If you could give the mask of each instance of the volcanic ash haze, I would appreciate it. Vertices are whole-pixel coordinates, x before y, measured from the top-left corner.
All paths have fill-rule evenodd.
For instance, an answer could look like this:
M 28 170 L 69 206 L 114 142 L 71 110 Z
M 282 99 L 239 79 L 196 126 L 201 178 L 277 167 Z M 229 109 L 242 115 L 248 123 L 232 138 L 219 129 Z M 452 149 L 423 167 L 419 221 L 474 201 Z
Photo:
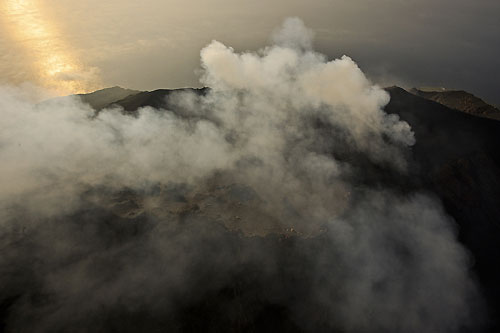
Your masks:
M 256 52 L 239 53 L 215 40 L 201 51 L 202 83 L 210 88 L 200 94 L 180 92 L 173 96 L 175 106 L 168 111 L 144 107 L 132 116 L 117 108 L 96 112 L 75 98 L 58 99 L 35 105 L 14 88 L 1 88 L 0 191 L 2 255 L 0 261 L 4 324 L 6 331 L 139 331 L 161 329 L 180 332 L 204 323 L 198 330 L 235 331 L 238 327 L 262 331 L 269 329 L 263 322 L 274 322 L 282 330 L 364 332 L 453 332 L 477 324 L 472 320 L 473 308 L 478 302 L 476 288 L 470 276 L 468 255 L 456 240 L 453 222 L 434 199 L 416 191 L 400 191 L 394 184 L 377 180 L 378 170 L 389 170 L 398 180 L 408 173 L 407 152 L 416 141 L 408 124 L 382 111 L 390 98 L 385 91 L 369 82 L 353 60 L 346 56 L 332 61 L 312 50 L 312 33 L 298 18 L 290 18 L 273 36 L 274 44 Z M 201 304 L 209 304 L 200 315 L 193 315 Z M 284 230 L 293 230 L 296 236 L 283 238 Z M 234 298 L 219 291 L 234 288 Z M 267 320 L 264 313 L 277 315 Z

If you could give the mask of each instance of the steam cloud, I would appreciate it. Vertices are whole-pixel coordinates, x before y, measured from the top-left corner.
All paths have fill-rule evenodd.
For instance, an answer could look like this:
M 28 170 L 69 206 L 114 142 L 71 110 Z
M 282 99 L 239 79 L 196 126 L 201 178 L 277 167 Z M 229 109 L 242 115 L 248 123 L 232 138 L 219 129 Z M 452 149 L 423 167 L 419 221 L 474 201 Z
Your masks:
M 203 310 L 216 319 L 205 321 L 196 316 L 194 322 L 218 322 L 229 331 L 243 323 L 256 326 L 266 303 L 283 307 L 290 326 L 304 331 L 391 332 L 453 332 L 472 324 L 472 310 L 477 292 L 468 270 L 468 255 L 455 238 L 454 225 L 436 201 L 425 194 L 400 190 L 398 181 L 408 173 L 408 148 L 416 142 L 408 124 L 382 110 L 389 100 L 387 92 L 369 82 L 353 60 L 347 56 L 331 61 L 312 50 L 312 34 L 299 19 L 291 18 L 273 36 L 274 45 L 255 52 L 239 53 L 215 40 L 201 51 L 202 83 L 211 88 L 204 94 L 180 92 L 171 97 L 176 107 L 169 111 L 144 107 L 131 117 L 118 108 L 96 112 L 73 97 L 31 104 L 22 91 L 3 86 L 0 91 L 0 161 L 0 216 L 2 308 L 6 329 L 13 331 L 141 331 L 167 327 L 172 331 L 186 330 L 186 313 L 202 300 L 218 299 Z M 229 285 L 241 297 L 223 298 L 219 291 Z M 381 168 L 394 176 L 383 187 L 379 178 Z M 242 305 L 246 313 L 236 313 L 235 301 Z M 183 198 L 169 200 L 169 192 Z M 242 281 L 243 286 L 235 287 L 234 280 Z M 284 314 L 273 312 L 282 322 Z

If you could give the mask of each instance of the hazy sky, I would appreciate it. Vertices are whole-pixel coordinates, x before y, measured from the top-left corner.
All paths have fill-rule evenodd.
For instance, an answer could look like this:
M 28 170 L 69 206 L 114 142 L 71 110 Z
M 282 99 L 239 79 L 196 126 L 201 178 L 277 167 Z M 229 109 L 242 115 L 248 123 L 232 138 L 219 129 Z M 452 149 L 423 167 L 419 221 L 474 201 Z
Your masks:
M 62 92 L 85 90 L 115 85 L 138 89 L 169 88 L 198 85 L 199 50 L 214 39 L 234 47 L 237 51 L 258 49 L 268 44 L 271 33 L 288 16 L 298 16 L 316 32 L 316 49 L 332 58 L 346 54 L 352 57 L 372 79 L 384 85 L 397 84 L 407 87 L 423 85 L 465 89 L 500 105 L 500 0 L 279 0 L 275 1 L 203 0 L 182 1 L 178 0 L 84 0 L 0 0 L 0 83 L 33 82 Z

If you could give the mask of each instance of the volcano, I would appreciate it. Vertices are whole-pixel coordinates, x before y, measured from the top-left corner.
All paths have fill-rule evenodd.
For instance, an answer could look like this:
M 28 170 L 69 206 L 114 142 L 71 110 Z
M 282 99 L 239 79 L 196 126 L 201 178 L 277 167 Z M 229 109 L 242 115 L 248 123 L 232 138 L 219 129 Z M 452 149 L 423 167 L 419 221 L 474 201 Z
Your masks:
M 194 176 L 190 181 L 151 182 L 152 177 L 139 181 L 140 187 L 91 180 L 78 187 L 78 205 L 56 216 L 33 216 L 22 207 L 11 207 L 16 220 L 31 221 L 26 227 L 10 230 L 2 247 L 4 285 L 0 301 L 0 327 L 2 331 L 70 331 L 135 332 L 140 331 L 207 332 L 354 332 L 418 332 L 423 330 L 471 332 L 494 332 L 499 329 L 500 307 L 500 270 L 497 264 L 500 253 L 500 154 L 500 122 L 479 112 L 474 112 L 395 87 L 384 89 L 391 97 L 383 112 L 410 125 L 417 143 L 400 149 L 407 163 L 405 172 L 354 149 L 342 132 L 321 113 L 300 115 L 300 135 L 293 131 L 283 159 L 293 159 L 296 146 L 304 144 L 316 155 L 311 161 L 324 167 L 319 156 L 332 156 L 345 170 L 342 175 L 353 187 L 345 186 L 334 177 L 320 179 L 334 190 L 326 199 L 309 192 L 307 200 L 290 191 L 270 202 L 265 181 L 258 190 L 232 169 L 217 168 L 207 177 Z M 116 87 L 88 94 L 59 98 L 54 103 L 80 102 L 92 129 L 109 119 L 120 119 L 121 123 L 107 122 L 114 148 L 126 146 L 128 129 L 141 138 L 142 126 L 119 129 L 124 124 L 141 124 L 142 117 L 159 117 L 154 120 L 179 119 L 188 139 L 200 123 L 211 129 L 223 126 L 214 112 L 192 112 L 212 97 L 210 88 L 137 91 Z M 434 308 L 433 303 L 455 307 L 455 295 L 436 295 L 442 288 L 437 271 L 455 259 L 456 245 L 449 240 L 455 234 L 469 254 L 466 265 L 478 286 L 478 296 L 471 291 L 467 306 L 481 319 L 468 321 L 448 314 L 447 308 Z M 236 162 L 238 172 L 260 168 L 263 162 L 251 155 Z M 323 199 L 330 218 L 350 223 L 336 225 L 313 218 Z M 224 137 L 230 148 L 245 142 L 244 134 L 230 131 Z M 91 176 L 106 168 L 107 161 L 94 160 Z M 306 171 L 302 189 L 319 187 Z M 457 229 L 443 233 L 444 224 L 432 222 L 444 219 Z M 198 154 L 204 142 L 197 141 L 189 147 Z M 161 158 L 162 163 L 184 152 L 177 151 Z M 139 143 L 146 146 L 155 138 L 147 137 Z M 162 145 L 150 152 L 161 155 Z M 139 167 L 144 153 L 139 145 Z M 41 107 L 50 107 L 54 101 L 46 101 Z M 44 195 L 54 190 L 44 186 Z M 467 289 L 465 280 L 459 289 Z
M 444 205 L 447 213 L 458 223 L 459 239 L 473 255 L 474 261 L 473 269 L 479 279 L 482 293 L 487 301 L 489 321 L 484 331 L 496 331 L 499 327 L 495 318 L 500 318 L 500 289 L 497 282 L 500 278 L 500 269 L 496 263 L 500 255 L 500 205 L 500 153 L 500 123 L 497 119 L 497 109 L 468 93 L 460 91 L 426 92 L 414 89 L 410 92 L 398 87 L 385 88 L 392 98 L 384 110 L 390 114 L 396 114 L 410 125 L 415 134 L 416 143 L 410 150 L 411 169 L 408 176 L 395 176 L 377 168 L 365 169 L 371 172 L 363 182 L 372 186 L 389 186 L 400 191 L 417 188 L 436 195 Z M 303 231 L 281 225 L 271 217 L 254 209 L 259 198 L 252 189 L 233 183 L 221 176 L 214 179 L 208 187 L 195 189 L 179 188 L 163 189 L 162 199 L 168 209 L 157 209 L 158 214 L 174 214 L 185 216 L 209 217 L 235 233 L 242 233 L 248 237 L 264 237 L 260 242 L 310 242 L 311 237 L 321 237 L 321 225 L 312 231 Z M 227 286 L 190 307 L 187 316 L 210 312 L 219 305 L 218 298 L 245 303 L 242 316 L 238 324 L 231 324 L 254 329 L 268 321 L 280 330 L 293 331 L 294 327 L 287 317 L 287 309 L 269 304 L 262 310 L 263 305 L 249 285 L 233 287 Z M 183 116 L 175 102 L 176 94 L 191 91 L 197 95 L 204 95 L 208 89 L 198 89 L 160 90 L 140 92 L 123 91 L 128 96 L 106 100 L 108 105 L 89 103 L 97 110 L 118 108 L 133 116 L 140 108 L 151 107 Z M 122 218 L 141 216 L 146 206 L 142 195 L 135 193 L 122 194 L 109 199 L 108 211 Z M 250 313 L 260 308 L 257 321 L 252 324 L 242 318 L 254 318 Z M 290 254 L 289 269 L 301 269 L 293 261 L 297 253 Z M 264 282 L 249 281 L 247 276 L 242 283 L 235 280 L 231 283 L 255 284 Z M 353 163 L 362 168 L 366 167 L 366 160 Z M 249 226 L 248 220 L 260 221 L 258 225 Z M 82 95 L 84 102 L 92 95 Z M 199 325 L 211 325 L 202 320 Z

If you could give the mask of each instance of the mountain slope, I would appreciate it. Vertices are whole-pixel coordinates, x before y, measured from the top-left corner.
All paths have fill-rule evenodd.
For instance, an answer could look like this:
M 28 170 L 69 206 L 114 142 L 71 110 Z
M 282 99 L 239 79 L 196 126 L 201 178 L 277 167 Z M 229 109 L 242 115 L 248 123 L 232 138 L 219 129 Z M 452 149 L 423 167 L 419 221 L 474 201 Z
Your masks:
M 474 115 L 493 119 L 500 120 L 500 110 L 493 106 L 485 102 L 481 99 L 465 91 L 427 91 L 415 88 L 414 88 L 409 92 L 426 99 L 431 100 L 444 105 L 450 108 Z
M 416 137 L 416 143 L 413 148 L 414 166 L 420 169 L 416 172 L 426 188 L 437 194 L 444 204 L 447 211 L 459 225 L 459 236 L 464 245 L 473 253 L 475 261 L 475 268 L 484 289 L 484 295 L 490 306 L 491 311 L 490 318 L 497 318 L 500 314 L 500 289 L 498 285 L 500 278 L 500 269 L 497 263 L 500 255 L 500 155 L 497 150 L 500 145 L 500 122 L 456 111 L 445 106 L 412 94 L 398 87 L 387 88 L 391 96 L 391 101 L 385 110 L 390 113 L 396 113 L 411 125 Z M 493 324 L 497 329 L 499 324 Z
M 152 91 L 140 92 L 136 94 L 132 94 L 128 96 L 118 99 L 116 99 L 108 103 L 109 107 L 117 106 L 122 107 L 125 111 L 129 112 L 133 112 L 142 107 L 147 107 L 145 106 L 153 107 L 159 109 L 164 109 L 169 107 L 169 99 L 177 93 L 182 92 L 192 92 L 196 94 L 202 94 L 206 92 L 206 88 L 197 89 L 191 88 L 184 88 L 182 89 L 160 89 Z
M 80 94 L 78 95 L 84 103 L 89 104 L 93 109 L 100 110 L 106 107 L 110 104 L 116 101 L 121 100 L 129 96 L 134 95 L 140 93 L 140 91 L 133 90 L 121 88 L 121 87 L 117 86 L 113 87 L 100 90 L 87 94 Z

